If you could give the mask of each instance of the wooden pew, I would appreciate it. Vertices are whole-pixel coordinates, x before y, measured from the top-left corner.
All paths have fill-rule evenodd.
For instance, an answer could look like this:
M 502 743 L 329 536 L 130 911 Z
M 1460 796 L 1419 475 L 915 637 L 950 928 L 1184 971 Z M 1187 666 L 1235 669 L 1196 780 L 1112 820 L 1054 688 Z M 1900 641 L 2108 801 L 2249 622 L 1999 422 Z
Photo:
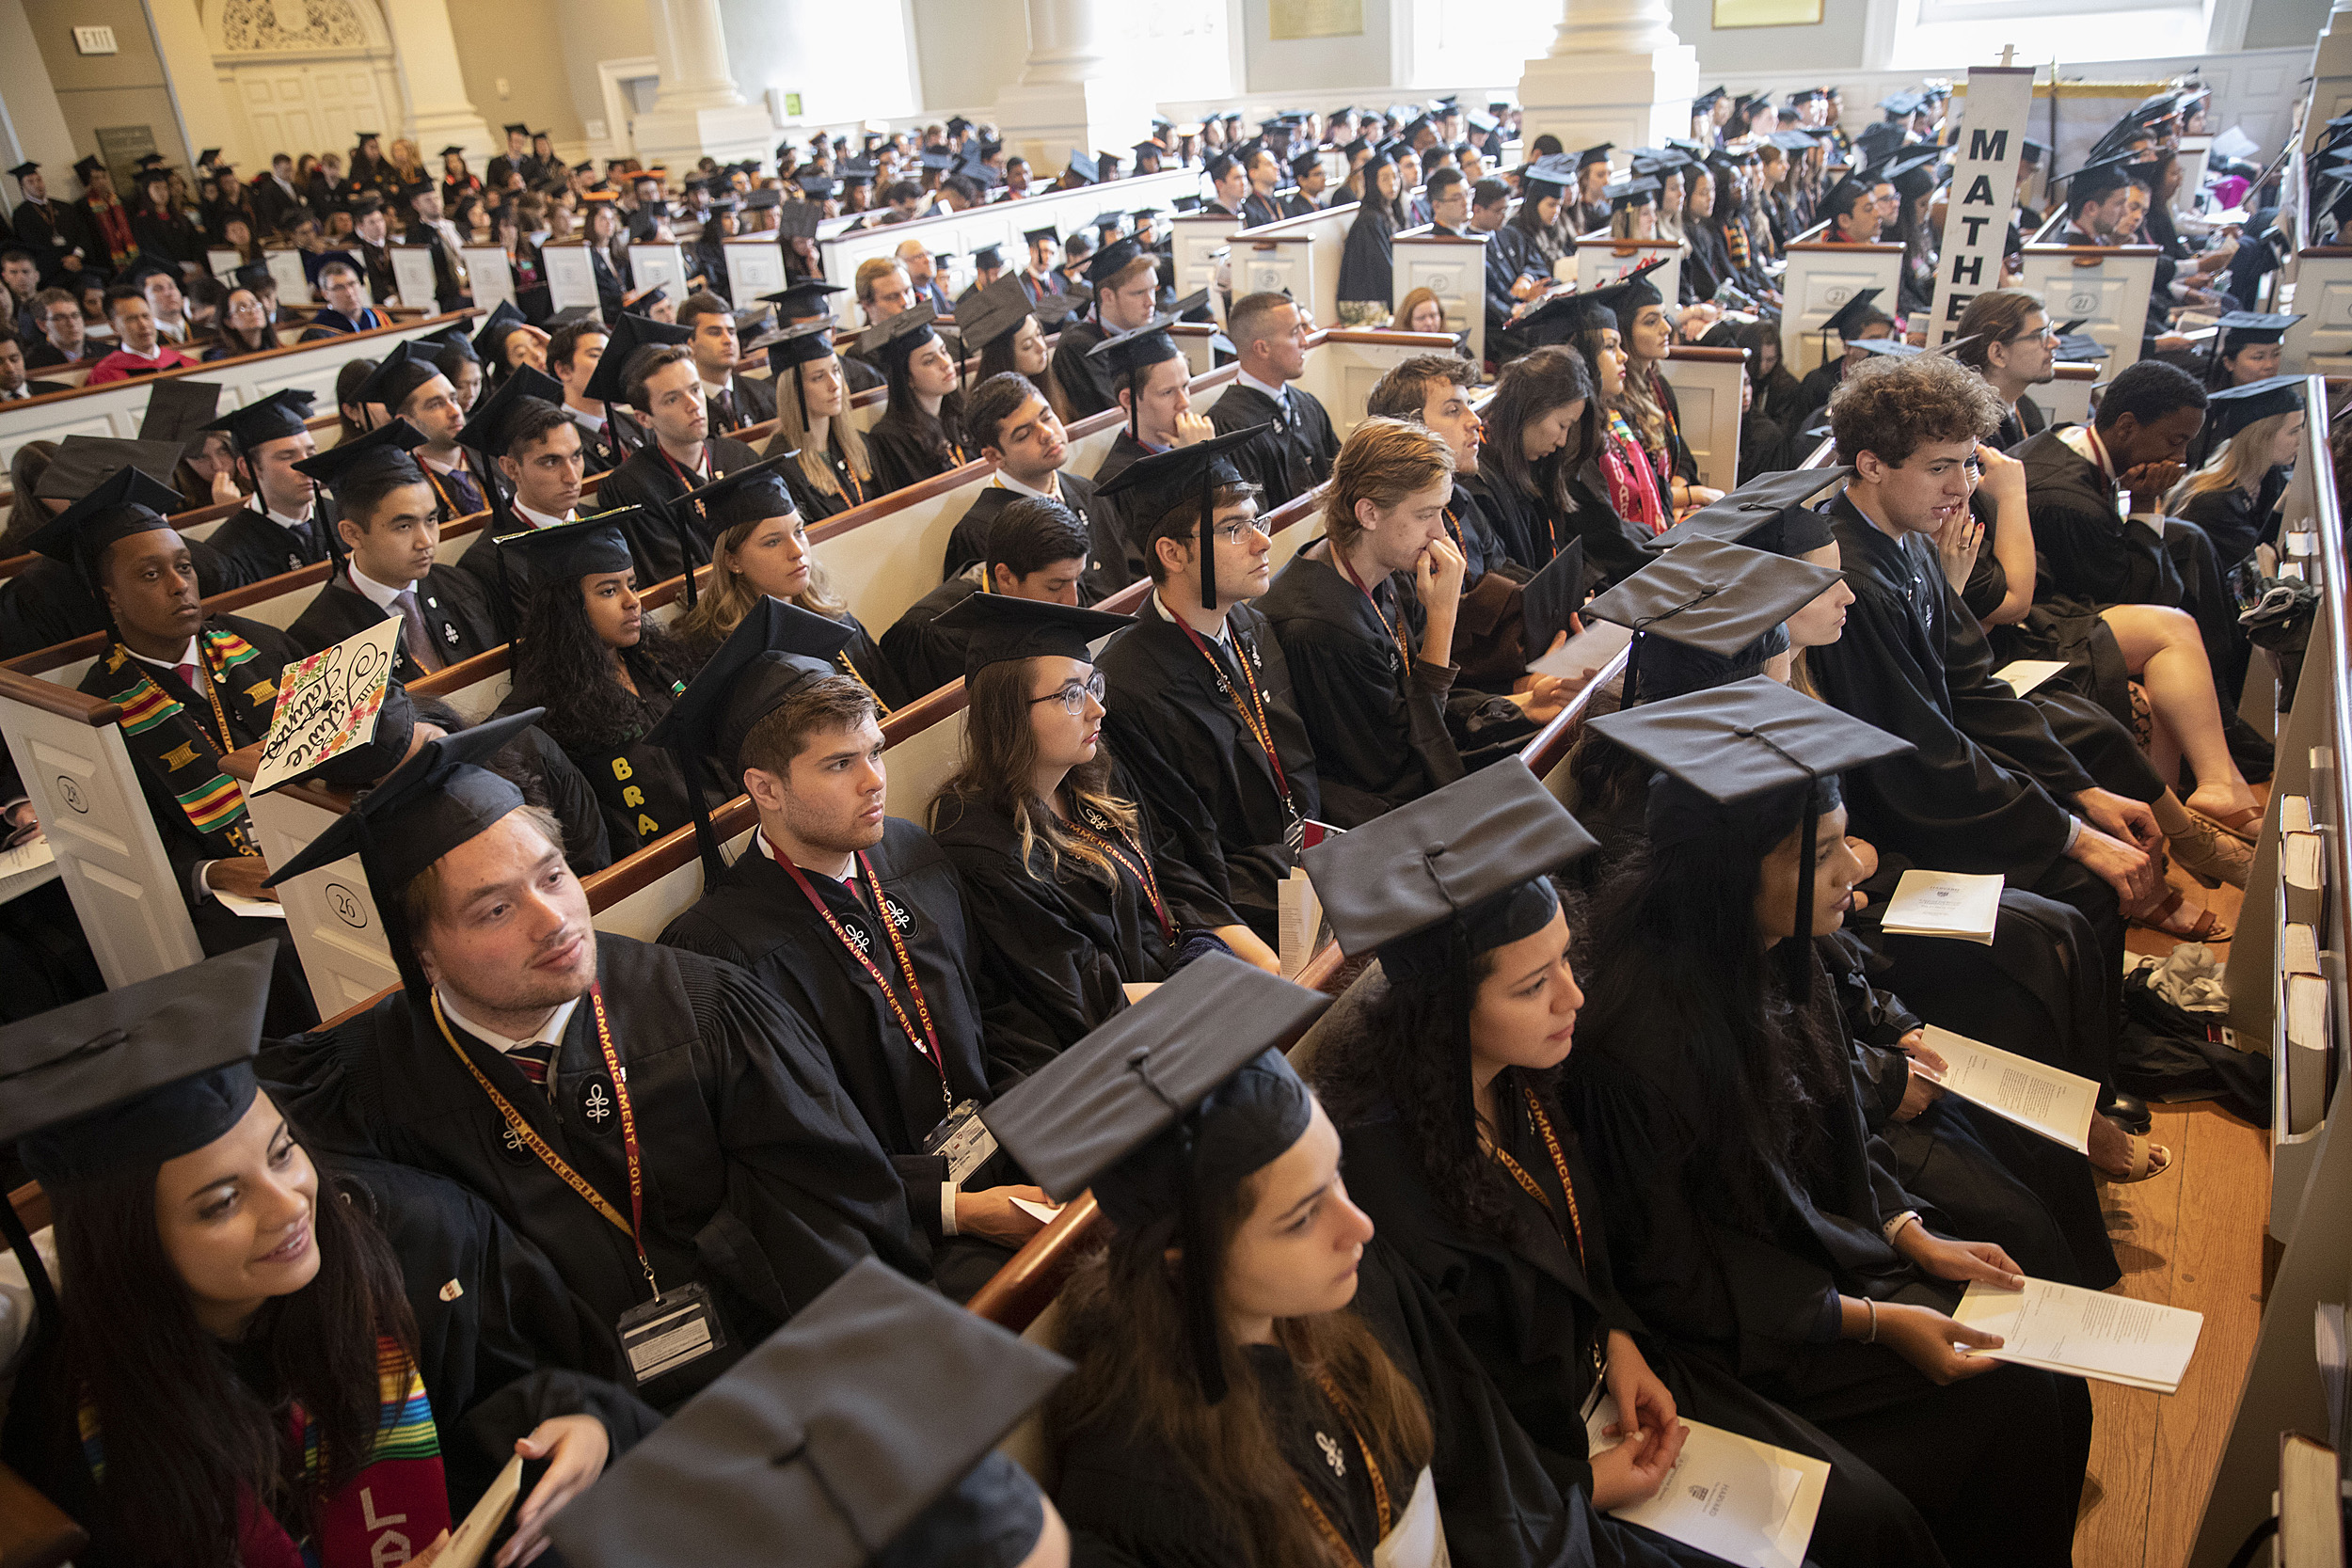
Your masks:
M 2107 351 L 2103 378 L 2110 378 L 2139 358 L 2159 251 L 2154 245 L 2103 247 L 2028 244 L 2025 248 L 2019 287 L 2041 293 L 2052 323 L 2087 318 L 2081 331 L 2098 341 Z
M 1648 241 L 1616 238 L 1604 234 L 1579 238 L 1573 254 L 1567 261 L 1567 275 L 1584 293 L 1611 285 L 1637 268 L 1663 257 L 1666 264 L 1647 279 L 1670 304 L 1678 299 L 1683 244 L 1666 239 Z
M 1728 492 L 1736 487 L 1741 418 L 1740 394 L 1744 352 L 1734 347 L 1714 348 L 1677 344 L 1672 347 L 1662 369 L 1680 409 L 1679 428 L 1698 465 L 1701 483 Z
M 1781 328 L 1783 363 L 1800 379 L 1824 361 L 1820 331 L 1825 322 L 1861 289 L 1879 288 L 1878 308 L 1893 316 L 1902 255 L 1900 245 L 1877 244 L 1866 245 L 1799 241 L 1786 247 L 1787 267 L 1781 280 L 1785 307 Z
M 2352 244 L 2302 248 L 2297 257 L 2294 304 L 2304 318 L 2290 328 L 2285 338 L 2281 365 L 2282 373 L 2341 375 L 2352 371 Z
M 1257 293 L 1286 293 L 1308 306 L 1318 326 L 1338 325 L 1338 274 L 1346 236 L 1358 214 L 1353 205 L 1337 209 L 1327 209 L 1251 229 L 1242 229 L 1229 218 L 1226 240 L 1230 256 L 1230 284 L 1234 299 Z
M 1392 241 L 1392 270 L 1391 310 L 1400 309 L 1406 296 L 1419 288 L 1429 288 L 1444 309 L 1446 327 L 1467 332 L 1470 360 L 1477 365 L 1485 362 L 1486 234 L 1437 235 L 1429 225 L 1399 231 Z
M 400 342 L 471 318 L 470 310 L 417 319 L 373 330 L 103 385 L 42 395 L 15 404 L 0 416 L 0 467 L 6 467 L 24 441 L 59 438 L 72 434 L 135 438 L 148 401 L 148 389 L 159 380 L 181 377 L 222 383 L 224 408 L 241 406 L 285 388 L 310 389 L 324 406 L 334 407 L 335 380 L 342 366 L 355 356 L 379 357 Z
M 2090 399 L 2093 386 L 2106 377 L 2101 362 L 2062 362 L 2057 365 L 2054 382 L 2033 390 L 2032 395 L 2053 422 L 2087 423 L 2090 417 Z

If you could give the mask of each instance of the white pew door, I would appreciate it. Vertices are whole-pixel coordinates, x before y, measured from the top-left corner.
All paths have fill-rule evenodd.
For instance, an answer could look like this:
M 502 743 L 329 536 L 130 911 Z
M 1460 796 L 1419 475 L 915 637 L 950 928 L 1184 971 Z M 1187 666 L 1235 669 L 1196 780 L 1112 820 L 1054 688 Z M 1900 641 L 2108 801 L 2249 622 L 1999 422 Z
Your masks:
M 289 932 L 323 1017 L 330 1017 L 400 982 L 373 895 L 357 854 L 303 875 L 278 888 Z M 248 798 L 248 807 L 263 854 L 274 864 L 285 864 L 335 821 L 334 813 L 280 789 Z
M 2028 245 L 2024 254 L 2020 287 L 2039 293 L 2047 303 L 2052 323 L 2084 319 L 2081 330 L 2108 351 L 2103 375 L 2110 378 L 2140 358 L 2157 254 L 2154 246 L 2130 246 L 2108 249 Z

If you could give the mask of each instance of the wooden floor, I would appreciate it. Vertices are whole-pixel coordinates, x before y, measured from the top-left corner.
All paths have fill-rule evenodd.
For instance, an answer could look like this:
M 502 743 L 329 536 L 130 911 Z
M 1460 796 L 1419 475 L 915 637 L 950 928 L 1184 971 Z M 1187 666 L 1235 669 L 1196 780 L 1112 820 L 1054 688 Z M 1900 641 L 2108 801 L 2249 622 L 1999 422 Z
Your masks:
M 2204 1322 L 2196 1354 L 2179 1392 L 2169 1397 L 2093 1381 L 2096 1427 L 2075 1550 L 2076 1568 L 2181 1568 L 2185 1563 L 2253 1346 L 2261 1311 L 2269 1188 L 2268 1133 L 2208 1103 L 2154 1107 L 2154 1140 L 2173 1149 L 2177 1171 L 2131 1187 L 2106 1183 L 2101 1190 L 2122 1276 L 2116 1292 L 2203 1312 Z M 2207 892 L 2174 870 L 2175 884 L 2233 922 L 2239 895 L 2232 889 Z M 2129 942 L 2133 952 L 2162 955 L 2173 944 L 2158 934 L 2135 929 Z

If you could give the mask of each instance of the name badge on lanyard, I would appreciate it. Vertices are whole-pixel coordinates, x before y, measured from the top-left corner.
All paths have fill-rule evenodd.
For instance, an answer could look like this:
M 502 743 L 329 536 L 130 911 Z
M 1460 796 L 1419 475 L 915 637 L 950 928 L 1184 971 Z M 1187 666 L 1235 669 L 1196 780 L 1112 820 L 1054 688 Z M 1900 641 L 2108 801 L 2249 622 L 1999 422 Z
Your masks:
M 725 1346 L 725 1332 L 704 1285 L 688 1282 L 620 1314 L 616 1329 L 633 1379 L 640 1386 Z
M 953 1108 L 924 1138 L 924 1152 L 943 1157 L 947 1161 L 949 1180 L 960 1187 L 996 1152 L 996 1143 L 993 1135 L 977 1117 L 977 1101 L 967 1098 Z

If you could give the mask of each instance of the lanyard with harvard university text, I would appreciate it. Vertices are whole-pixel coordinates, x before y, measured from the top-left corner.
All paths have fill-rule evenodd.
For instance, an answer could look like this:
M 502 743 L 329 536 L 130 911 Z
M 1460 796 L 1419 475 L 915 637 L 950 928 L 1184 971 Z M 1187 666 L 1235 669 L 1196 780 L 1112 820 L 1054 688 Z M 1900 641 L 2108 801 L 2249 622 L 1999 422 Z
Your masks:
M 954 1102 L 938 1037 L 912 960 L 890 912 L 889 905 L 867 858 L 861 852 L 855 857 L 878 907 L 877 920 L 888 941 L 921 1024 L 920 1032 L 882 973 L 864 948 L 860 947 L 823 902 L 804 873 L 787 857 L 778 853 L 774 858 L 788 873 L 838 942 L 874 982 L 898 1024 L 914 1049 L 938 1073 L 943 1101 L 952 1108 Z

